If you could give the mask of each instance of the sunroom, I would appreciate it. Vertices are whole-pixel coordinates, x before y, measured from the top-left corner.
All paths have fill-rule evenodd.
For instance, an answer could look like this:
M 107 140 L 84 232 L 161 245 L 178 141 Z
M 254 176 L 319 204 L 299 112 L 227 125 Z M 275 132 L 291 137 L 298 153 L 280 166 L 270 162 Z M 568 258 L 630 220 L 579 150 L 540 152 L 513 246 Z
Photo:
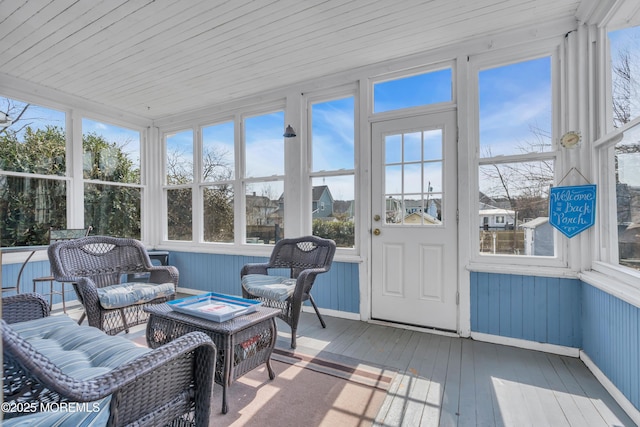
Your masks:
M 579 357 L 635 423 L 640 423 L 640 238 L 634 231 L 640 221 L 638 157 L 640 140 L 640 7 L 636 0 L 515 0 L 372 2 L 361 0 L 218 2 L 128 1 L 104 2 L 45 0 L 9 2 L 0 6 L 0 155 L 3 288 L 19 284 L 21 293 L 31 291 L 34 278 L 50 274 L 46 250 L 39 250 L 25 263 L 34 246 L 46 246 L 49 228 L 92 229 L 92 233 L 139 239 L 149 248 L 169 252 L 169 262 L 180 270 L 180 290 L 185 293 L 216 292 L 239 295 L 239 271 L 245 263 L 266 259 L 278 239 L 312 234 L 333 239 L 338 247 L 330 272 L 319 277 L 313 292 L 321 311 L 327 316 Z M 589 204 L 571 204 L 558 190 L 573 194 L 581 188 L 589 192 Z

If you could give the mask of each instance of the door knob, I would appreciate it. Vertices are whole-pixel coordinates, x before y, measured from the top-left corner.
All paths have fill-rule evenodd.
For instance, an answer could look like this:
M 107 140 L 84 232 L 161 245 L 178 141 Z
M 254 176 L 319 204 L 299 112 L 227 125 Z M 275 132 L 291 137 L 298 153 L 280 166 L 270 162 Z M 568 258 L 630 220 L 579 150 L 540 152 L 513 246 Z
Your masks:
M 381 232 L 380 229 L 377 228 L 373 230 L 373 234 L 377 236 L 380 235 Z

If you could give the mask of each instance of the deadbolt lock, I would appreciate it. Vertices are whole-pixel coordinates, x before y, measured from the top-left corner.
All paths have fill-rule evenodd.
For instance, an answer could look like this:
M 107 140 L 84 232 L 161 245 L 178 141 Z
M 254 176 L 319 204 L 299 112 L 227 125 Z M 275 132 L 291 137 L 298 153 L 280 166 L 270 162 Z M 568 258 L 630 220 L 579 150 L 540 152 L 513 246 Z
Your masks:
M 376 216 L 375 214 L 373 218 L 374 220 L 375 221 L 379 221 L 381 219 L 380 215 L 376 214 Z

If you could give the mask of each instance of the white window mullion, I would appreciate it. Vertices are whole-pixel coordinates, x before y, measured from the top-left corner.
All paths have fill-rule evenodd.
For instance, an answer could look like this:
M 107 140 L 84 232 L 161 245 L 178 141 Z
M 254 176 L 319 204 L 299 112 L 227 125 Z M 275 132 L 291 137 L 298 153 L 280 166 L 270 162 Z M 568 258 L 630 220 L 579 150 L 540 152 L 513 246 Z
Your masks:
M 193 129 L 194 140 L 193 138 L 193 170 L 192 199 L 192 221 L 193 225 L 192 230 L 192 238 L 194 242 L 200 242 L 204 241 L 203 230 L 203 188 L 200 184 L 202 183 L 203 160 L 202 156 L 203 152 L 202 145 L 202 130 L 200 126 Z

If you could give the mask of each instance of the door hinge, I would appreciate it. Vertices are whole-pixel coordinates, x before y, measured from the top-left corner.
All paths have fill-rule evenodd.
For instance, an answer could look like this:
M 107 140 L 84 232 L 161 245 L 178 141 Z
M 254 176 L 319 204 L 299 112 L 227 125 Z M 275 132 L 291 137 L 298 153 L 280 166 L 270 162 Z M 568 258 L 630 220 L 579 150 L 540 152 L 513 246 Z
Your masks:
M 458 290 L 456 293 L 456 305 L 459 305 L 460 301 L 460 295 Z
M 456 223 L 459 224 L 459 210 L 457 207 L 456 212 Z

